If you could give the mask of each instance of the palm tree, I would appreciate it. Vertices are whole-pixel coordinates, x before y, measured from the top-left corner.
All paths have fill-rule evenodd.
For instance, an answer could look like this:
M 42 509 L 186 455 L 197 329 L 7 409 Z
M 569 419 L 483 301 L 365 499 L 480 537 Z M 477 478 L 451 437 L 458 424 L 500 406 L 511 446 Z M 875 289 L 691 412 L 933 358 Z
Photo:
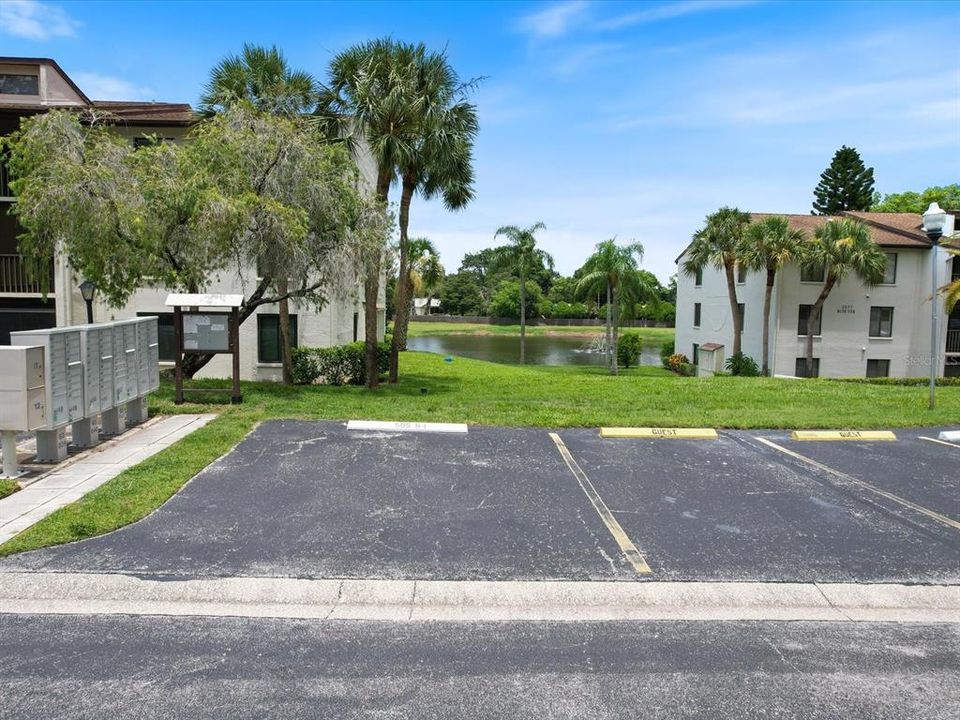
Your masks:
M 426 311 L 429 315 L 433 297 L 442 282 L 445 275 L 445 271 L 439 259 L 439 255 L 431 241 L 425 238 L 412 238 L 410 242 L 410 263 L 408 275 L 409 285 L 411 289 L 410 298 L 408 302 L 412 302 L 412 297 L 425 292 L 427 296 Z
M 418 47 L 385 38 L 355 45 L 335 56 L 330 64 L 328 85 L 322 89 L 319 116 L 328 136 L 342 138 L 351 145 L 358 135 L 364 139 L 376 165 L 375 193 L 383 207 L 387 208 L 390 188 L 400 168 L 409 166 L 421 133 L 422 119 L 418 103 L 416 74 Z M 368 387 L 375 388 L 379 383 L 377 368 L 378 343 L 377 338 L 379 288 L 382 258 L 378 252 L 371 252 L 366 261 L 364 284 L 366 365 Z
M 766 280 L 763 309 L 762 370 L 763 375 L 769 375 L 769 323 L 771 299 L 777 272 L 787 264 L 799 258 L 805 239 L 803 231 L 791 229 L 787 218 L 780 216 L 772 216 L 752 224 L 747 228 L 743 245 L 739 254 L 739 262 L 749 270 L 766 272 Z
M 695 274 L 701 271 L 709 264 L 725 272 L 733 327 L 733 355 L 739 354 L 741 350 L 741 340 L 742 326 L 738 305 L 736 290 L 735 271 L 739 253 L 745 231 L 751 220 L 750 215 L 735 208 L 724 207 L 706 217 L 705 226 L 694 234 L 693 241 L 687 251 L 687 258 L 683 264 L 683 271 L 688 274 Z
M 309 73 L 291 69 L 281 51 L 275 46 L 267 48 L 246 43 L 240 56 L 228 55 L 213 68 L 201 99 L 200 111 L 206 115 L 213 115 L 237 104 L 247 104 L 259 112 L 287 117 L 296 117 L 313 111 L 317 105 L 319 89 L 317 82 Z M 292 385 L 293 379 L 289 305 L 287 272 L 279 272 L 275 280 L 277 292 L 282 299 L 278 302 L 278 319 L 280 338 L 283 384 Z
M 948 315 L 952 313 L 954 309 L 960 301 L 960 278 L 957 278 L 940 289 L 945 297 L 945 313 Z M 954 250 L 949 250 L 950 254 L 955 256 L 955 258 L 960 258 L 960 251 Z M 953 262 L 955 266 L 958 264 L 958 259 L 954 259 Z
M 620 321 L 620 305 L 626 303 L 635 303 L 650 295 L 651 291 L 639 273 L 639 263 L 644 251 L 642 244 L 636 242 L 623 246 L 617 245 L 613 238 L 596 244 L 596 250 L 587 260 L 583 267 L 583 274 L 577 285 L 578 294 L 606 293 L 606 314 L 605 331 L 606 349 L 611 372 L 617 375 L 618 369 L 616 349 L 618 340 L 618 328 Z
M 493 265 L 508 269 L 519 278 L 520 285 L 520 363 L 525 364 L 526 291 L 526 282 L 532 269 L 545 266 L 552 270 L 553 266 L 553 258 L 545 251 L 536 247 L 535 233 L 546 228 L 544 222 L 538 222 L 526 228 L 511 225 L 500 227 L 495 234 L 495 238 L 504 235 L 511 244 L 495 248 L 492 254 Z
M 806 244 L 803 253 L 802 265 L 809 269 L 823 268 L 825 273 L 824 284 L 808 315 L 806 345 L 806 375 L 810 378 L 813 374 L 813 336 L 821 315 L 822 308 L 832 289 L 851 273 L 870 286 L 884 281 L 887 257 L 882 249 L 872 241 L 868 227 L 860 221 L 848 218 L 841 218 L 828 221 L 816 229 L 814 240 Z
M 413 80 L 414 107 L 418 114 L 418 130 L 410 152 L 406 153 L 398 170 L 401 180 L 401 195 L 399 211 L 399 278 L 407 278 L 411 259 L 408 235 L 410 206 L 414 194 L 418 193 L 425 199 L 441 196 L 448 210 L 462 209 L 473 197 L 472 151 L 474 139 L 479 128 L 475 106 L 465 100 L 477 81 L 462 83 L 443 53 L 427 53 L 424 45 L 418 45 L 413 52 L 415 76 Z M 395 291 L 395 318 L 390 357 L 389 382 L 398 381 L 398 353 L 405 348 L 410 312 L 412 289 L 409 282 L 398 282 Z

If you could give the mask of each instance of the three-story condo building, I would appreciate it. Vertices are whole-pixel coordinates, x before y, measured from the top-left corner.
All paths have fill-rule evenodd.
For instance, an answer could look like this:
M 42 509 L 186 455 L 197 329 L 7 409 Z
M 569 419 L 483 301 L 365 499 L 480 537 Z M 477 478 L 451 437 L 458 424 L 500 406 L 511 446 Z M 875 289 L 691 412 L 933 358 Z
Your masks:
M 866 223 L 873 239 L 887 254 L 887 271 L 882 283 L 870 287 L 851 274 L 832 290 L 825 303 L 814 336 L 814 374 L 826 377 L 909 377 L 929 375 L 931 332 L 931 244 L 921 228 L 922 216 L 908 213 L 847 212 L 843 214 Z M 693 275 L 683 272 L 686 250 L 678 258 L 676 351 L 685 354 L 698 368 L 698 375 L 708 375 L 722 368 L 732 352 L 732 316 L 725 273 L 710 266 Z M 805 376 L 805 345 L 809 312 L 823 285 L 823 271 L 807 271 L 792 263 L 778 273 L 772 295 L 769 332 L 770 372 L 777 375 Z M 737 302 L 742 319 L 742 351 L 760 364 L 762 356 L 763 299 L 767 274 L 736 269 Z M 933 360 L 941 376 L 960 376 L 960 305 L 945 317 L 940 296 L 938 354 Z M 956 219 L 948 214 L 948 229 L 937 252 L 938 287 L 960 276 L 960 259 L 944 249 L 960 247 L 950 222 Z M 833 219 L 825 216 L 785 215 L 793 229 L 799 229 L 812 239 L 816 227 Z M 753 214 L 755 222 L 769 215 Z
M 135 145 L 149 141 L 148 137 L 170 142 L 181 142 L 196 118 L 189 104 L 90 100 L 54 60 L 42 58 L 0 57 L 0 136 L 16 131 L 23 117 L 59 108 L 101 112 L 117 133 Z M 65 257 L 58 257 L 50 268 L 51 292 L 43 298 L 39 281 L 29 276 L 18 249 L 17 236 L 21 231 L 15 216 L 9 212 L 16 200 L 10 188 L 7 170 L 0 156 L 0 344 L 9 344 L 11 331 L 86 323 L 85 305 L 78 288 L 84 278 L 76 277 Z M 352 289 L 335 298 L 320 312 L 291 300 L 291 330 L 296 345 L 331 346 L 364 339 L 363 302 L 356 278 L 344 278 L 344 287 Z M 263 305 L 240 326 L 241 374 L 245 379 L 277 379 L 281 373 L 277 306 Z M 136 292 L 122 309 L 95 304 L 94 321 L 150 315 L 159 315 L 161 363 L 172 362 L 174 351 L 172 311 L 164 305 L 167 288 L 144 288 Z M 256 269 L 250 266 L 240 275 L 226 273 L 206 288 L 208 292 L 239 293 L 256 286 Z M 376 169 L 369 154 L 361 146 L 356 157 L 364 183 L 373 188 Z M 201 371 L 200 376 L 229 376 L 229 356 L 219 355 Z M 381 338 L 384 324 L 382 300 L 378 312 Z

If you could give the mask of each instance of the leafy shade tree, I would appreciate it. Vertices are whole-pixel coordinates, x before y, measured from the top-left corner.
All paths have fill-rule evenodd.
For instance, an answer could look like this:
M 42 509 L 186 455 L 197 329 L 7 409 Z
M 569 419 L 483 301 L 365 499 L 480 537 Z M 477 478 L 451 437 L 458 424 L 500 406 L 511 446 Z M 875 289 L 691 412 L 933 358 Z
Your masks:
M 375 192 L 377 200 L 386 208 L 389 201 L 389 192 L 400 168 L 407 165 L 421 133 L 421 116 L 416 104 L 416 85 L 411 78 L 414 64 L 410 45 L 386 38 L 355 45 L 336 55 L 330 63 L 328 83 L 321 91 L 321 100 L 318 113 L 322 126 L 329 137 L 344 138 L 348 145 L 355 145 L 358 136 L 366 143 L 376 166 Z M 372 253 L 364 262 L 365 358 L 368 387 L 374 388 L 378 386 L 377 357 L 378 302 L 384 247 Z
M 479 128 L 475 106 L 466 99 L 477 81 L 462 82 L 443 53 L 431 53 L 421 44 L 414 46 L 402 46 L 410 58 L 407 68 L 409 89 L 409 111 L 414 117 L 415 131 L 409 148 L 401 156 L 398 171 L 401 183 L 401 193 L 399 209 L 399 277 L 408 278 L 413 257 L 408 233 L 411 202 L 415 193 L 427 200 L 439 196 L 448 210 L 460 210 L 472 200 L 474 179 L 472 161 L 473 143 Z M 390 382 L 398 382 L 399 352 L 405 349 L 413 288 L 409 282 L 397 283 L 395 300 L 396 312 L 391 346 L 389 376 Z
M 190 142 L 133 149 L 127 141 L 99 125 L 83 126 L 76 114 L 57 110 L 23 120 L 20 131 L 9 139 L 17 213 L 25 231 L 18 237 L 22 254 L 39 267 L 47 267 L 56 253 L 63 252 L 74 269 L 97 284 L 100 294 L 112 307 L 122 306 L 139 287 L 154 287 L 191 292 L 201 292 L 218 273 L 229 272 L 245 277 L 245 270 L 260 261 L 265 270 L 245 296 L 240 312 L 241 323 L 263 305 L 293 298 L 321 309 L 333 292 L 349 292 L 340 286 L 344 276 L 352 276 L 358 249 L 368 242 L 382 242 L 387 233 L 385 215 L 357 191 L 357 169 L 347 150 L 318 142 L 313 129 L 298 119 L 285 119 L 233 108 L 194 127 Z M 184 368 L 189 377 L 205 365 L 212 355 L 190 356 Z M 278 291 L 277 277 L 290 278 L 289 290 Z
M 927 188 L 921 192 L 909 191 L 885 195 L 882 200 L 871 206 L 870 210 L 876 212 L 885 212 L 912 213 L 923 214 L 932 202 L 937 202 L 941 207 L 953 210 L 960 209 L 960 184 L 952 184 L 945 186 L 935 186 Z
M 777 273 L 788 263 L 798 259 L 801 255 L 805 238 L 802 231 L 790 228 L 787 218 L 780 216 L 772 216 L 752 224 L 747 228 L 742 248 L 739 254 L 739 262 L 751 271 L 765 271 L 766 279 L 763 307 L 762 352 L 762 375 L 769 375 L 769 324 L 771 299 Z
M 539 231 L 545 229 L 544 223 L 538 222 L 526 228 L 510 225 L 499 228 L 495 234 L 495 238 L 504 236 L 511 242 L 507 245 L 496 248 L 492 252 L 493 265 L 509 270 L 519 281 L 520 287 L 520 363 L 525 364 L 526 293 L 526 282 L 529 278 L 532 269 L 539 267 L 553 268 L 553 258 L 544 250 L 537 248 L 535 234 Z
M 833 288 L 851 273 L 869 286 L 880 283 L 884 279 L 887 258 L 883 250 L 872 241 L 868 227 L 863 223 L 846 217 L 829 221 L 816 229 L 814 239 L 805 244 L 802 263 L 807 268 L 824 269 L 824 284 L 808 315 L 805 355 L 807 377 L 813 377 L 813 337 L 820 320 L 823 306 Z
M 623 246 L 617 245 L 614 239 L 597 243 L 595 252 L 586 261 L 578 285 L 579 294 L 584 295 L 606 292 L 605 344 L 611 373 L 618 374 L 617 351 L 621 304 L 635 305 L 639 301 L 652 296 L 652 291 L 645 283 L 640 273 L 638 264 L 643 255 L 643 246 L 636 242 Z
M 425 238 L 412 238 L 410 242 L 410 264 L 408 274 L 409 283 L 412 291 L 407 302 L 412 303 L 414 295 L 426 294 L 426 311 L 428 315 L 434 297 L 442 285 L 445 273 L 437 251 L 432 242 Z M 402 349 L 406 349 L 406 334 L 404 334 L 404 345 Z
M 201 102 L 201 112 L 209 116 L 237 105 L 245 105 L 259 112 L 286 117 L 295 117 L 314 111 L 318 101 L 318 84 L 308 72 L 292 70 L 277 46 L 266 48 L 246 43 L 240 56 L 228 55 L 212 69 Z M 283 384 L 293 385 L 292 344 L 290 334 L 289 299 L 283 299 L 278 304 L 278 312 Z M 286 295 L 288 287 L 288 278 L 279 276 L 276 280 L 278 294 Z
M 457 315 L 483 315 L 486 310 L 486 304 L 480 288 L 474 276 L 467 272 L 459 272 L 445 277 L 439 291 L 439 296 L 442 313 Z
M 522 313 L 520 304 L 521 289 L 519 281 L 513 279 L 502 281 L 491 299 L 489 307 L 492 317 L 503 318 L 533 319 L 539 316 L 543 298 L 541 289 L 535 282 L 528 280 L 525 284 L 524 291 L 525 301 Z
M 694 234 L 692 244 L 688 247 L 682 268 L 684 272 L 691 275 L 702 271 L 706 266 L 711 265 L 725 273 L 732 319 L 733 333 L 733 354 L 740 353 L 742 328 L 736 291 L 735 271 L 745 232 L 751 220 L 751 215 L 734 208 L 724 207 L 707 216 L 704 227 Z
M 873 168 L 866 168 L 857 150 L 843 145 L 835 154 L 829 167 L 821 173 L 820 180 L 814 191 L 815 196 L 812 214 L 825 215 L 836 215 L 843 211 L 863 211 L 869 209 L 874 200 L 874 181 Z

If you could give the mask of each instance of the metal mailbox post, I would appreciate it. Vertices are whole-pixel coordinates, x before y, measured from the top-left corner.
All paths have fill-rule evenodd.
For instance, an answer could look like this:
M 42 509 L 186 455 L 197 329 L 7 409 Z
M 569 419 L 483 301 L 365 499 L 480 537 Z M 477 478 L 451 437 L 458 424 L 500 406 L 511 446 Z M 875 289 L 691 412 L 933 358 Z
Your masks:
M 80 330 L 74 327 L 11 332 L 11 341 L 20 344 L 44 347 L 44 359 L 47 382 L 45 389 L 46 422 L 44 427 L 36 430 L 37 454 L 38 462 L 59 462 L 67 457 L 67 446 L 65 430 L 66 425 L 84 418 L 84 366 L 81 350 Z
M 0 350 L 0 433 L 2 437 L 3 463 L 3 475 L 11 479 L 19 474 L 16 447 L 16 436 L 18 431 L 31 431 L 46 425 L 45 350 L 44 346 L 2 346 Z

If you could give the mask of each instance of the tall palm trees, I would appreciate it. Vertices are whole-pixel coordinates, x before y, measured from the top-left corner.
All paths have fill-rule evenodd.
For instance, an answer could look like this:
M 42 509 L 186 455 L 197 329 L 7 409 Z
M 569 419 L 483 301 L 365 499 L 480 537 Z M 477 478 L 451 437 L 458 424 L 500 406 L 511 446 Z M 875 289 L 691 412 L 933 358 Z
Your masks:
M 249 105 L 259 112 L 287 117 L 296 117 L 314 110 L 318 101 L 318 84 L 309 73 L 291 69 L 284 56 L 276 46 L 269 48 L 246 44 L 240 56 L 228 55 L 213 68 L 201 99 L 200 111 L 207 115 L 213 115 L 237 104 Z M 289 301 L 285 296 L 288 290 L 287 272 L 278 272 L 275 277 L 276 290 L 281 299 L 278 304 L 278 320 L 279 324 L 283 382 L 289 385 L 293 383 L 290 329 Z M 257 258 L 260 263 L 266 258 Z
M 887 258 L 883 250 L 871 240 L 869 230 L 864 223 L 846 217 L 827 221 L 816 229 L 814 241 L 806 244 L 801 263 L 808 268 L 824 268 L 824 283 L 819 294 L 808 315 L 805 355 L 807 376 L 813 376 L 813 339 L 823 305 L 834 286 L 841 282 L 847 275 L 853 274 L 868 284 L 877 284 L 883 281 Z
M 633 302 L 638 301 L 651 292 L 639 274 L 639 261 L 643 255 L 643 246 L 637 242 L 622 246 L 616 244 L 615 240 L 611 239 L 597 244 L 595 253 L 589 257 L 583 267 L 584 273 L 577 286 L 578 294 L 606 292 L 606 347 L 611 373 L 618 374 L 617 349 L 620 304 L 626 300 Z
M 402 183 L 400 215 L 400 277 L 397 286 L 397 308 L 406 314 L 409 301 L 407 232 L 411 197 L 418 191 L 426 196 L 441 195 L 449 208 L 461 207 L 472 198 L 472 142 L 477 130 L 475 108 L 463 99 L 469 84 L 461 84 L 442 54 L 428 53 L 425 47 L 385 38 L 356 45 L 334 57 L 329 69 L 329 82 L 322 92 L 319 113 L 330 134 L 350 139 L 357 133 L 365 139 L 377 167 L 375 188 L 378 199 L 386 207 L 392 183 L 399 177 Z M 377 386 L 377 311 L 381 258 L 375 253 L 368 259 L 364 284 L 367 386 Z M 396 351 L 400 345 L 392 347 L 391 379 L 396 379 Z
M 693 241 L 687 251 L 687 257 L 683 264 L 683 270 L 688 274 L 694 274 L 704 269 L 708 264 L 724 271 L 726 277 L 733 329 L 733 355 L 740 353 L 742 325 L 737 301 L 735 272 L 738 256 L 746 229 L 751 219 L 751 215 L 734 208 L 724 207 L 706 217 L 705 226 L 694 234 Z
M 390 357 L 389 376 L 391 383 L 398 380 L 398 354 L 406 345 L 412 290 L 410 283 L 406 281 L 412 256 L 408 236 L 410 205 L 415 192 L 427 199 L 440 195 L 449 210 L 462 209 L 473 197 L 472 147 L 478 128 L 476 107 L 465 99 L 474 82 L 462 83 L 443 54 L 429 53 L 420 44 L 413 54 L 413 98 L 418 114 L 418 126 L 412 150 L 405 155 L 398 170 L 401 180 L 401 195 L 399 213 L 399 273 L 395 296 L 395 318 Z
M 790 229 L 787 218 L 780 216 L 772 216 L 752 224 L 747 228 L 743 244 L 738 254 L 741 265 L 753 271 L 766 271 L 766 281 L 763 307 L 762 370 L 763 375 L 769 375 L 769 323 L 771 299 L 777 272 L 790 262 L 799 258 L 803 249 L 804 235 L 802 231 Z
M 543 266 L 553 269 L 553 258 L 545 251 L 536 247 L 535 233 L 546 228 L 544 222 L 538 222 L 526 228 L 510 225 L 500 227 L 495 234 L 495 238 L 503 235 L 509 240 L 509 244 L 493 249 L 493 264 L 508 269 L 519 278 L 520 285 L 520 363 L 525 364 L 526 289 L 526 282 L 532 269 Z

